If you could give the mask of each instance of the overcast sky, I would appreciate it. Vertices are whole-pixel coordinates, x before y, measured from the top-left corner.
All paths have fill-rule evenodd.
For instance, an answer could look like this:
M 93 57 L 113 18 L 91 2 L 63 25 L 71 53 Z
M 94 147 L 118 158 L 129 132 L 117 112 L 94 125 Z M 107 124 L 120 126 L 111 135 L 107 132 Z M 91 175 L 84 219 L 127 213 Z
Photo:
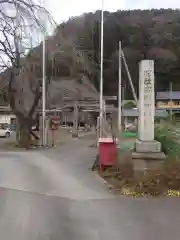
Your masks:
M 45 0 L 46 6 L 58 24 L 64 20 L 68 20 L 68 18 L 72 16 L 76 16 L 86 12 L 94 11 L 98 9 L 101 9 L 102 0 Z M 109 11 L 116 11 L 120 9 L 139 9 L 160 8 L 180 8 L 180 0 L 104 0 L 104 8 Z

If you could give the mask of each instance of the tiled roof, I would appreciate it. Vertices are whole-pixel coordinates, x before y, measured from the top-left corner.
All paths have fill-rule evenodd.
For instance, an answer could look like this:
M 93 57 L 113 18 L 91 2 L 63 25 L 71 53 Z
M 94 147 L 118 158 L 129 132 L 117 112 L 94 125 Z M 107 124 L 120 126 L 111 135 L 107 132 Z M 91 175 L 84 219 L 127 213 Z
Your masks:
M 180 100 L 180 91 L 171 91 L 173 92 L 167 91 L 163 91 L 165 92 L 157 92 L 156 99 L 159 100 L 166 100 L 170 99 L 175 100 Z

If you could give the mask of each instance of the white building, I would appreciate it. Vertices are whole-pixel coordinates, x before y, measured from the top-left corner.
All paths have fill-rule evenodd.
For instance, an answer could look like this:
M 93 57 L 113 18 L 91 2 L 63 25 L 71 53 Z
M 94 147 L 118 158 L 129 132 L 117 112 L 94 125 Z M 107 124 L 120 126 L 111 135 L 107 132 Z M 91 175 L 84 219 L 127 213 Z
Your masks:
M 10 125 L 15 124 L 15 121 L 16 117 L 12 112 L 11 108 L 8 106 L 0 106 L 0 125 Z

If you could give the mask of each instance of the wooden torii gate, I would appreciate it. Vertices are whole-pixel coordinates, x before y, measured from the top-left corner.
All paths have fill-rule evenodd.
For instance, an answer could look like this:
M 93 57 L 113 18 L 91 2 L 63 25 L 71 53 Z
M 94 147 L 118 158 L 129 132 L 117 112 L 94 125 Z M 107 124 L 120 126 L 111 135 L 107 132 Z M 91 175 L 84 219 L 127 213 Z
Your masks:
M 79 113 L 80 109 L 83 109 L 90 112 L 99 112 L 100 106 L 99 101 L 92 99 L 87 101 L 84 100 L 74 101 L 74 111 L 73 126 L 72 137 L 78 137 L 78 125 Z M 106 101 L 110 100 L 112 101 L 117 100 L 117 97 L 115 96 L 105 96 L 104 99 Z M 113 109 L 114 106 L 112 105 L 107 105 L 107 106 L 109 109 Z
M 78 134 L 79 116 L 79 112 L 82 111 L 92 113 L 94 112 L 99 113 L 100 106 L 99 101 L 95 100 L 95 99 L 75 100 L 71 98 L 65 98 L 64 104 L 61 108 L 47 109 L 46 112 L 47 114 L 53 112 L 63 112 L 68 110 L 69 108 L 69 111 L 73 111 L 73 122 L 72 137 L 76 138 L 77 136 L 78 138 Z M 105 96 L 104 99 L 106 101 L 112 101 L 117 100 L 117 97 L 115 96 Z M 106 107 L 107 112 L 112 112 L 114 108 L 114 105 L 107 104 Z M 38 111 L 41 112 L 41 110 Z

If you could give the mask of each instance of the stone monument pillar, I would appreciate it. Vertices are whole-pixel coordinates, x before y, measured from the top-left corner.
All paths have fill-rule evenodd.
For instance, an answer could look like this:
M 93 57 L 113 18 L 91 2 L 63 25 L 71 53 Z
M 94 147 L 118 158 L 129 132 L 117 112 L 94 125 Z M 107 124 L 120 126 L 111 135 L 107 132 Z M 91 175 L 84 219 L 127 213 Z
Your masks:
M 154 117 L 155 113 L 154 90 L 154 61 L 152 60 L 144 60 L 140 62 L 139 69 L 139 118 L 138 135 L 140 141 L 150 141 L 150 142 L 154 140 Z
M 152 60 L 143 60 L 140 62 L 139 69 L 139 110 L 138 135 L 138 139 L 136 140 L 135 147 L 135 151 L 133 154 L 133 158 L 144 159 L 164 159 L 165 157 L 164 153 L 161 152 L 161 143 L 155 140 L 154 139 L 154 124 L 155 108 L 155 104 L 154 81 L 154 61 Z

